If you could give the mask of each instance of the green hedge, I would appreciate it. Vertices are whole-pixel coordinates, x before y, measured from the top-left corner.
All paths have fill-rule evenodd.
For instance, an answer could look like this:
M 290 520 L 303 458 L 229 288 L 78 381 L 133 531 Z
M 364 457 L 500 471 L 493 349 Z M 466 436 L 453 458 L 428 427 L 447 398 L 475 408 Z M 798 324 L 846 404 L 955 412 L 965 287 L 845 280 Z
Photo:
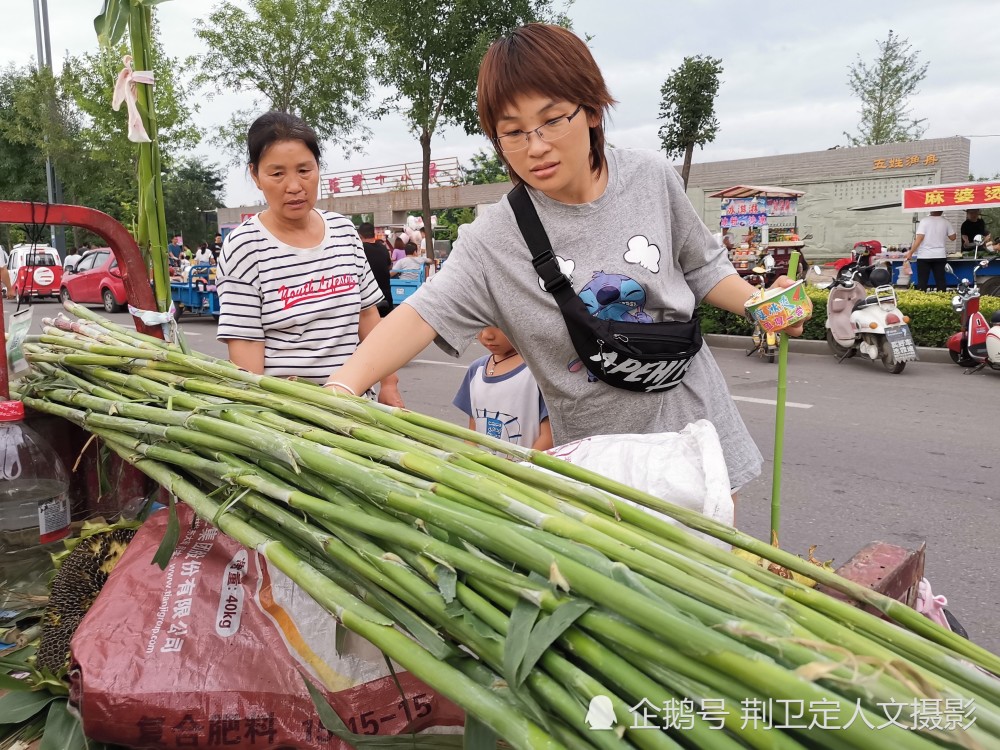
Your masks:
M 959 330 L 960 318 L 951 308 L 952 293 L 936 292 L 922 292 L 911 290 L 896 290 L 900 310 L 911 318 L 910 325 L 917 346 L 944 347 L 948 338 Z M 744 318 L 704 304 L 699 307 L 703 333 L 711 333 L 749 336 L 753 327 Z M 826 340 L 826 307 L 828 292 L 811 286 L 806 290 L 814 305 L 813 316 L 805 327 L 803 338 L 813 340 Z M 982 296 L 981 301 L 981 310 L 988 320 L 994 312 L 1000 310 L 1000 297 Z

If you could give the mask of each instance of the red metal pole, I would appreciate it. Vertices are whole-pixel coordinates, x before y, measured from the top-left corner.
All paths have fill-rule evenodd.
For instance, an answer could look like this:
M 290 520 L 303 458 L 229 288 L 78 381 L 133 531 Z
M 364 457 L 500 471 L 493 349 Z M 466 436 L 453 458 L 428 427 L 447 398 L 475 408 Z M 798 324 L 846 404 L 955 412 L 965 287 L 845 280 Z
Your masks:
M 146 267 L 138 247 L 130 234 L 117 220 L 98 210 L 82 206 L 6 201 L 0 201 L 0 223 L 14 223 L 77 226 L 97 234 L 105 240 L 117 259 L 121 271 L 128 303 L 141 310 L 157 310 L 156 303 Z M 148 326 L 133 316 L 134 323 L 137 331 L 162 338 L 162 329 L 158 326 Z M 3 373 L 0 382 L 6 396 L 7 373 L 6 368 L 6 351 L 4 345 L 0 350 L 3 360 Z

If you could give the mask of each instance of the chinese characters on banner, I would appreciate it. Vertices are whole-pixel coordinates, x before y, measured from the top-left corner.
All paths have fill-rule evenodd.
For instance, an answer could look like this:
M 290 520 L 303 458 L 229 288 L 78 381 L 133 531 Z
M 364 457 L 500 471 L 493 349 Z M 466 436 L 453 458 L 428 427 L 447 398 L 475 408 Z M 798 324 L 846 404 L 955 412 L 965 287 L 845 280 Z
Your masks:
M 796 214 L 796 198 L 767 198 L 760 196 L 747 198 L 728 198 L 722 199 L 720 208 L 721 212 L 720 227 L 726 228 L 745 227 L 761 227 L 768 225 L 768 217 L 792 216 Z
M 935 166 L 938 162 L 937 154 L 928 154 L 922 157 L 918 155 L 914 155 L 873 159 L 872 171 L 905 168 L 915 166 Z
M 924 211 L 954 209 L 983 208 L 1000 205 L 1000 182 L 983 182 L 906 188 L 902 190 L 902 207 L 904 211 Z
M 393 190 L 416 189 L 422 187 L 422 162 L 413 162 L 403 164 L 323 174 L 321 181 L 321 197 L 388 192 Z M 428 179 L 431 187 L 451 186 L 461 184 L 462 172 L 457 157 L 447 157 L 430 162 Z

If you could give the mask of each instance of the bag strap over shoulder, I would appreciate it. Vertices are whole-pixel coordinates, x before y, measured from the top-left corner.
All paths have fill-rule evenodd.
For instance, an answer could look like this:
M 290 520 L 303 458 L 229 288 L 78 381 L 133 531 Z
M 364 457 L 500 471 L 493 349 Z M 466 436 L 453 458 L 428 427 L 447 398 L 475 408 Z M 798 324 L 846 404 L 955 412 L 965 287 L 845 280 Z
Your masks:
M 536 209 L 523 181 L 508 193 L 508 200 L 513 210 L 519 228 L 533 257 L 532 262 L 536 272 L 543 282 L 545 290 L 552 293 L 560 307 L 564 305 L 575 297 L 570 281 L 560 269 L 549 239 L 542 225 Z

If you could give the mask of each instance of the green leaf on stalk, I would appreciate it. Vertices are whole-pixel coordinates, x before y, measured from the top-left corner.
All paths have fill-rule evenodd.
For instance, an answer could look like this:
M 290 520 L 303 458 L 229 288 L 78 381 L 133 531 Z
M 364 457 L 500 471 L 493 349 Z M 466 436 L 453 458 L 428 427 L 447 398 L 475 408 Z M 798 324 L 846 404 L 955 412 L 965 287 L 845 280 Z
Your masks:
M 437 587 L 446 603 L 449 603 L 455 600 L 457 587 L 457 574 L 455 570 L 449 566 L 441 564 L 436 564 L 434 570 L 434 576 Z
M 406 699 L 406 694 L 396 672 L 395 666 L 389 656 L 383 652 L 382 653 L 384 661 L 396 687 L 399 695 L 404 702 Z
M 0 669 L 8 671 L 30 669 L 30 659 L 35 656 L 37 649 L 35 645 L 29 645 L 22 648 L 6 650 L 3 653 L 4 657 L 0 659 Z
M 486 725 L 473 717 L 467 715 L 464 728 L 464 742 L 463 746 L 464 750 L 495 750 L 499 738 L 497 734 Z
M 472 628 L 480 637 L 499 642 L 503 641 L 503 637 L 499 634 L 483 620 L 471 612 L 467 611 L 461 615 L 465 623 Z
M 493 684 L 489 686 L 492 691 L 500 696 L 505 700 L 521 708 L 523 712 L 539 725 L 551 734 L 550 714 L 544 711 L 529 690 L 513 691 L 507 682 Z
M 151 562 L 159 566 L 161 570 L 165 570 L 178 544 L 180 535 L 180 529 L 175 497 L 172 493 L 168 496 L 169 512 L 168 522 L 162 540 Z
M 418 615 L 393 597 L 372 592 L 374 598 L 396 622 L 435 658 L 443 660 L 454 656 L 456 652 L 441 636 L 439 632 Z
M 346 628 L 336 623 L 334 624 L 335 632 L 335 651 L 338 657 L 343 657 L 345 649 L 346 638 L 348 632 Z
M 128 25 L 129 17 L 129 4 L 127 0 L 105 0 L 102 11 L 94 20 L 94 25 L 99 43 L 102 47 L 113 47 L 120 41 Z
M 212 520 L 212 525 L 217 526 L 221 517 L 232 508 L 250 492 L 250 488 L 243 488 L 242 490 L 234 494 L 223 504 L 219 508 Z
M 351 735 L 347 727 L 319 689 L 313 683 L 301 669 L 300 673 L 322 724 L 326 729 L 341 739 L 346 739 L 345 735 Z
M 81 750 L 87 746 L 80 719 L 68 711 L 68 701 L 64 699 L 59 699 L 50 706 L 41 743 L 38 750 Z
M 57 697 L 47 692 L 32 691 L 34 692 L 12 692 L 0 697 L 0 715 L 6 723 L 14 724 L 22 722 L 36 715 Z
M 503 658 L 503 674 L 509 685 L 513 686 L 517 684 L 516 680 L 519 668 L 524 659 L 530 635 L 540 614 L 540 608 L 519 597 L 512 611 L 510 617 L 504 645 Z
M 144 523 L 149 517 L 152 514 L 161 488 L 157 485 L 145 499 L 142 507 L 137 517 L 137 521 Z
M 625 586 L 651 599 L 657 600 L 661 599 L 651 591 L 629 567 L 619 562 L 616 562 L 611 565 L 610 571 L 612 580 Z
M 97 466 L 100 497 L 106 497 L 112 494 L 113 489 L 111 483 L 108 470 L 110 463 L 112 453 L 105 443 L 100 443 Z
M 523 658 L 516 675 L 516 682 L 511 685 L 515 688 L 519 688 L 540 659 L 551 645 L 587 611 L 591 608 L 592 603 L 582 599 L 572 599 L 561 605 L 548 616 L 544 618 L 533 628 L 528 640 Z
M 0 690 L 4 690 L 9 692 L 22 691 L 31 691 L 34 687 L 33 683 L 26 680 L 13 677 L 7 674 L 2 674 L 0 677 Z

